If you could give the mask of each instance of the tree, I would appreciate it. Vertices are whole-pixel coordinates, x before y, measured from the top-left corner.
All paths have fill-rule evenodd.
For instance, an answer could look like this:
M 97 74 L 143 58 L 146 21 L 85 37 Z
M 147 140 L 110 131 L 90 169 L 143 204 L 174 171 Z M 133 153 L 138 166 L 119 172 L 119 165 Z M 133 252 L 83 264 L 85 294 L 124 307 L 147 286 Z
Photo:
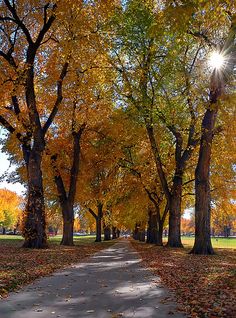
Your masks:
M 222 76 L 221 72 L 216 69 L 214 69 L 211 76 L 210 87 L 209 100 L 207 108 L 202 121 L 202 130 L 199 154 L 197 166 L 195 172 L 195 189 L 196 193 L 195 214 L 195 239 L 194 246 L 191 253 L 196 254 L 214 254 L 211 242 L 210 226 L 211 206 L 210 183 L 210 172 L 211 152 L 217 116 L 219 108 L 219 103 L 225 89 L 227 82 L 236 62 L 236 47 L 235 43 L 236 33 L 236 22 L 235 17 L 233 17 L 231 27 L 229 31 L 228 36 L 221 48 L 220 53 L 226 56 L 227 63 L 225 68 L 226 74 Z
M 41 167 L 42 157 L 45 147 L 45 136 L 55 117 L 62 100 L 62 84 L 67 72 L 68 66 L 68 61 L 66 57 L 60 68 L 56 88 L 56 96 L 54 104 L 51 109 L 43 109 L 40 103 L 40 92 L 36 84 L 36 78 L 40 81 L 41 74 L 43 71 L 45 63 L 42 59 L 48 59 L 52 54 L 49 43 L 54 43 L 53 38 L 52 27 L 56 19 L 57 3 L 33 1 L 29 3 L 25 0 L 21 4 L 11 1 L 5 0 L 1 2 L 1 30 L 4 40 L 1 44 L 0 54 L 2 62 L 1 65 L 2 71 L 1 82 L 2 86 L 1 93 L 3 97 L 1 105 L 0 124 L 20 143 L 27 174 L 28 195 L 23 233 L 25 240 L 23 246 L 31 248 L 43 248 L 47 246 L 47 241 L 45 229 L 45 214 L 42 173 Z M 55 86 L 55 81 L 51 86 Z
M 58 196 L 62 212 L 63 222 L 63 235 L 61 245 L 69 246 L 73 245 L 73 238 L 74 216 L 74 207 L 76 192 L 77 181 L 79 172 L 80 148 L 80 141 L 84 128 L 84 124 L 77 131 L 73 123 L 72 128 L 73 145 L 72 156 L 72 164 L 70 168 L 69 185 L 69 189 L 67 193 L 59 168 L 57 164 L 57 158 L 58 154 L 53 154 L 51 157 L 51 161 L 52 167 L 54 171 L 54 179 L 56 184 Z
M 174 247 L 182 247 L 180 236 L 180 224 L 183 183 L 187 165 L 199 140 L 197 133 L 197 118 L 195 109 L 196 97 L 189 98 L 192 89 L 190 77 L 195 65 L 196 58 L 200 48 L 192 46 L 189 50 L 190 43 L 184 43 L 187 49 L 183 50 L 183 43 L 175 42 L 175 34 L 166 32 L 162 26 L 168 24 L 167 19 L 160 8 L 149 1 L 145 4 L 141 1 L 134 0 L 128 2 L 123 14 L 119 12 L 114 22 L 117 37 L 114 40 L 111 63 L 117 71 L 117 78 L 116 89 L 120 97 L 127 107 L 133 107 L 136 112 L 137 120 L 142 121 L 146 131 L 156 167 L 156 175 L 159 180 L 167 202 L 169 211 L 169 230 L 168 245 Z M 168 171 L 165 167 L 165 158 L 170 159 L 167 155 L 171 146 L 172 150 L 172 170 Z M 162 135 L 157 135 L 160 130 Z
M 137 139 L 138 131 L 138 127 L 136 127 L 136 136 L 130 135 L 130 131 L 127 126 L 127 132 L 123 134 L 127 136 L 132 136 L 132 145 L 126 145 L 123 150 L 123 156 L 119 159 L 119 164 L 122 168 L 124 172 L 130 174 L 130 178 L 124 179 L 128 187 L 132 186 L 131 181 L 135 187 L 141 187 L 144 193 L 140 196 L 140 200 L 144 200 L 144 196 L 148 198 L 149 202 L 146 207 L 148 220 L 147 237 L 147 243 L 154 243 L 159 245 L 163 245 L 162 239 L 164 223 L 166 219 L 168 211 L 168 206 L 165 202 L 161 186 L 155 176 L 155 172 L 150 174 L 151 171 L 155 171 L 155 167 L 150 150 L 142 139 L 143 135 L 141 133 Z M 135 232 L 140 232 L 141 227 L 140 226 L 141 223 L 137 221 L 139 225 L 139 230 Z M 143 225 L 144 229 L 141 230 L 145 233 L 145 225 Z
M 0 189 L 0 226 L 3 227 L 3 235 L 5 230 L 5 229 L 15 227 L 19 224 L 20 218 L 22 218 L 23 211 L 22 211 L 20 206 L 22 202 L 22 198 L 19 197 L 16 193 L 6 189 Z
M 79 6 L 73 6 L 73 10 L 68 7 L 65 11 L 67 18 L 64 22 L 64 39 L 69 45 L 71 59 L 70 64 L 70 74 L 67 75 L 67 83 L 65 97 L 65 107 L 60 109 L 59 114 L 55 120 L 51 135 L 50 134 L 47 150 L 50 159 L 57 191 L 57 196 L 61 207 L 63 220 L 63 235 L 61 245 L 73 245 L 74 206 L 76 205 L 76 192 L 80 190 L 77 184 L 79 176 L 81 149 L 81 145 L 86 145 L 80 140 L 92 127 L 98 116 L 97 112 L 101 111 L 100 107 L 104 107 L 109 109 L 109 104 L 104 102 L 106 89 L 102 87 L 104 83 L 103 61 L 105 54 L 100 39 L 100 31 L 109 12 L 109 6 L 105 8 L 98 3 L 95 4 L 79 2 Z M 44 166 L 47 173 L 47 165 L 51 164 L 45 158 L 46 162 Z M 102 113 L 106 113 L 106 108 Z M 88 129 L 84 129 L 87 125 Z

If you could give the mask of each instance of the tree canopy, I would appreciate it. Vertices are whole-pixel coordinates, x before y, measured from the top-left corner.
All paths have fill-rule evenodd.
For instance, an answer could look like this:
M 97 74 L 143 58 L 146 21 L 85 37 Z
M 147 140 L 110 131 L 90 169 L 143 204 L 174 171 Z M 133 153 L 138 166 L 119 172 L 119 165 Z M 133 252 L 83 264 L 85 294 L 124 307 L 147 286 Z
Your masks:
M 90 213 L 96 223 L 97 232 L 101 233 L 102 227 L 130 230 L 147 229 L 148 241 L 162 245 L 162 233 L 164 228 L 168 229 L 168 247 L 181 247 L 181 217 L 186 207 L 195 207 L 195 219 L 196 237 L 192 253 L 209 254 L 214 253 L 210 240 L 211 229 L 222 220 L 230 219 L 232 225 L 235 220 L 235 121 L 236 5 L 229 0 L 155 1 L 151 0 L 103 1 L 26 1 L 2 0 L 0 4 L 0 123 L 7 133 L 4 143 L 4 148 L 16 165 L 19 179 L 27 185 L 27 199 L 23 230 L 25 247 L 41 248 L 47 246 L 45 205 L 52 219 L 55 205 L 55 219 L 60 207 L 63 224 L 62 245 L 73 245 L 73 233 L 75 209 Z M 212 58 L 213 54 L 218 58 L 218 63 Z M 211 224 L 211 208 L 213 212 L 213 220 Z

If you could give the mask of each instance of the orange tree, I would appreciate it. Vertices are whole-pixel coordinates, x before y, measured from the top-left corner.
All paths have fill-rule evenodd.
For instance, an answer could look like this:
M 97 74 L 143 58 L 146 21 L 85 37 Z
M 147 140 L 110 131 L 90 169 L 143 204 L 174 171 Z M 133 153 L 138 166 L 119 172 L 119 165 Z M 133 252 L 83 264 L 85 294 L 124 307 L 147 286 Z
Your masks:
M 7 228 L 15 228 L 20 224 L 20 220 L 22 219 L 23 212 L 21 208 L 21 206 L 23 202 L 22 198 L 16 194 L 16 193 L 6 189 L 0 189 L 0 225 L 3 229 L 3 235 Z

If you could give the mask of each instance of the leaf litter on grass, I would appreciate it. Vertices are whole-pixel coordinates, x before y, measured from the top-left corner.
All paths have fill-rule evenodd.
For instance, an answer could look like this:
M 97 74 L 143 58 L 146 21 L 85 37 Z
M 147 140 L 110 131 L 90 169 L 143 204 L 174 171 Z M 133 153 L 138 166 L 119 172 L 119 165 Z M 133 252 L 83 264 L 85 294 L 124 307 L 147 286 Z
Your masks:
M 20 287 L 31 282 L 40 277 L 48 275 L 57 270 L 81 261 L 98 251 L 106 247 L 108 247 L 101 244 L 93 244 L 93 243 L 85 245 L 84 244 L 71 247 L 65 247 L 51 244 L 49 249 L 35 250 L 37 249 L 27 249 L 21 248 L 19 244 L 5 244 L 1 241 L 0 252 L 2 256 L 0 262 L 0 298 L 7 297 L 9 292 L 17 290 Z
M 154 246 L 154 245 L 140 243 L 132 241 L 133 246 L 140 254 L 146 267 L 147 267 L 156 274 L 160 276 L 163 282 L 170 290 L 174 291 L 178 304 L 178 309 L 187 313 L 188 317 L 195 318 L 236 318 L 235 308 L 236 298 L 236 281 L 235 268 L 236 261 L 235 250 L 226 249 L 228 250 L 218 249 L 216 255 L 210 256 L 196 255 L 188 254 L 189 249 L 177 249 Z

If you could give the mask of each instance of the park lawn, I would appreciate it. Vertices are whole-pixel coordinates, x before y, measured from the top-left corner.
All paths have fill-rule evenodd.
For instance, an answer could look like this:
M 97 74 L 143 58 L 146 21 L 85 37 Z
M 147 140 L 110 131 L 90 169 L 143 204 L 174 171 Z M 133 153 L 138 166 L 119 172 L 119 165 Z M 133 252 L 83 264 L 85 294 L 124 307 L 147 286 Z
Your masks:
M 87 236 L 75 237 L 75 246 L 71 247 L 59 246 L 61 236 L 49 238 L 49 248 L 40 250 L 34 249 L 25 249 L 21 247 L 23 240 L 20 236 L 8 235 L 0 235 L 0 253 L 1 257 L 0 264 L 0 298 L 6 297 L 10 291 L 16 290 L 22 286 L 31 282 L 39 277 L 48 275 L 57 270 L 75 263 L 79 263 L 89 256 L 102 249 L 109 247 L 114 241 L 95 243 L 95 236 Z
M 231 318 L 236 317 L 235 305 L 236 301 L 236 254 L 234 249 L 215 249 L 217 254 L 212 256 L 205 256 L 188 254 L 190 248 L 181 249 L 161 247 L 132 240 L 132 244 L 136 250 L 140 253 L 145 267 L 149 268 L 155 274 L 161 277 L 163 284 L 173 291 L 177 301 L 179 310 L 187 313 L 187 317 L 196 318 Z
M 218 237 L 214 237 L 210 240 L 212 241 L 213 248 L 223 248 L 236 249 L 236 238 L 234 237 L 226 238 Z M 194 244 L 194 237 L 182 236 L 181 239 L 182 242 L 185 247 L 192 247 Z M 167 238 L 165 236 L 164 238 L 164 242 L 167 242 Z

